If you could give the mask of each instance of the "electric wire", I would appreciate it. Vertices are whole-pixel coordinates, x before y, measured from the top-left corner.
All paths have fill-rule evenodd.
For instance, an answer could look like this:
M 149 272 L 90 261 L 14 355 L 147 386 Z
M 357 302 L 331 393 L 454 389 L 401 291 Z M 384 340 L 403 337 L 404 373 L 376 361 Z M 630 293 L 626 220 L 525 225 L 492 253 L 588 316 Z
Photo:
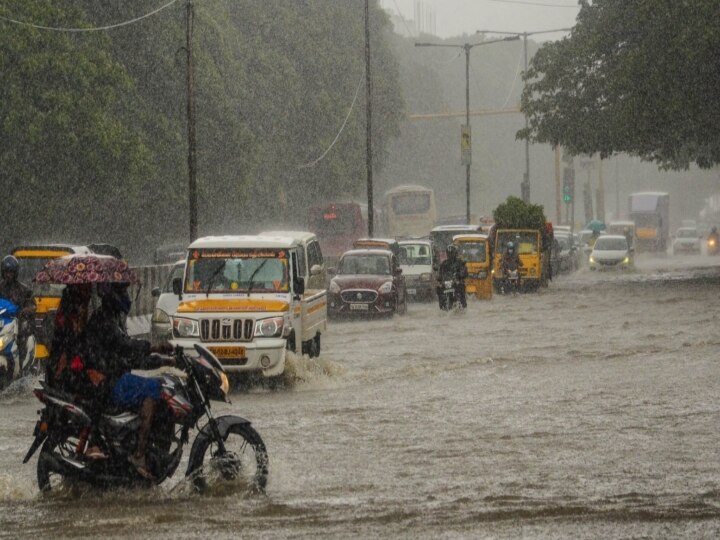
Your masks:
M 0 20 L 15 24 L 26 26 L 37 29 L 50 31 L 63 32 L 89 32 L 104 31 L 129 25 L 135 23 L 152 16 L 176 3 L 179 0 L 171 0 L 170 2 L 146 14 L 136 18 L 118 23 L 100 27 L 78 28 L 70 28 L 54 27 L 39 25 L 32 23 L 17 20 L 0 15 Z
M 520 53 L 518 58 L 518 62 L 516 66 L 515 75 L 511 87 L 505 100 L 501 108 L 505 108 L 507 105 L 511 97 L 515 87 L 516 82 L 517 82 L 520 71 L 520 67 L 523 57 L 524 53 L 522 48 L 520 48 Z
M 578 9 L 581 7 L 578 4 L 574 5 L 561 4 L 547 3 L 539 3 L 520 0 L 488 0 L 501 3 L 516 4 L 543 7 L 573 8 Z
M 299 169 L 309 168 L 313 167 L 323 160 L 335 145 L 339 139 L 343 131 L 354 108 L 364 77 L 364 75 L 361 77 L 357 87 L 351 104 L 347 114 L 337 134 L 332 142 L 324 152 L 316 159 L 308 163 L 296 166 Z

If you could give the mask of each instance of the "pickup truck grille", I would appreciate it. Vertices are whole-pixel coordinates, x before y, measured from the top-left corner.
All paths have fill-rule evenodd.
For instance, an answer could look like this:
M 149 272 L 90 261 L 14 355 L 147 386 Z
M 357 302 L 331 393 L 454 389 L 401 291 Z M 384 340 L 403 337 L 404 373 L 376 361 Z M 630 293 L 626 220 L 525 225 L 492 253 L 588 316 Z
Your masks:
M 200 319 L 200 333 L 201 341 L 206 342 L 231 341 L 251 341 L 253 337 L 254 323 L 254 319 L 239 319 L 218 318 L 214 319 Z

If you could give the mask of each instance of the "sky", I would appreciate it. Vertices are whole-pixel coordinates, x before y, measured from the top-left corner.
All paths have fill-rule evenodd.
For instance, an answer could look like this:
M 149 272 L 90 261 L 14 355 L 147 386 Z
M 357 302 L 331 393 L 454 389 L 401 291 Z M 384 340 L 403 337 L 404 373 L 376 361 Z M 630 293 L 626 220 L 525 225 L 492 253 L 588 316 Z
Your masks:
M 401 13 L 406 19 L 414 19 L 414 7 L 417 2 L 422 2 L 435 16 L 436 35 L 445 38 L 474 33 L 478 30 L 492 30 L 512 32 L 531 32 L 572 27 L 578 12 L 577 0 L 381 0 L 381 5 L 388 10 Z M 560 38 L 561 34 L 536 35 L 535 41 Z

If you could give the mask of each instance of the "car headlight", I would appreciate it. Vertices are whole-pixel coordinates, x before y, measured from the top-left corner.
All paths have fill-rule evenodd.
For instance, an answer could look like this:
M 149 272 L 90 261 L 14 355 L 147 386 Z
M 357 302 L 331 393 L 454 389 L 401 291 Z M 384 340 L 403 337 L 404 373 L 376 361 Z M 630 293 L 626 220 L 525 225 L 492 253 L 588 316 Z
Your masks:
M 170 323 L 171 321 L 170 316 L 164 311 L 158 308 L 156 308 L 153 313 L 151 320 L 151 322 L 156 323 Z
M 393 284 L 392 281 L 388 281 L 384 283 L 379 287 L 378 292 L 382 294 L 387 294 L 392 292 L 392 288 Z
M 256 320 L 254 334 L 257 337 L 278 337 L 282 335 L 284 324 L 284 317 L 272 317 Z
M 431 281 L 431 274 L 429 273 L 422 273 L 419 278 L 421 282 L 422 281 Z
M 339 285 L 335 281 L 331 281 L 329 287 L 329 292 L 332 293 L 336 293 L 334 294 L 340 293 L 341 290 Z
M 176 336 L 181 338 L 194 337 L 199 337 L 199 326 L 198 322 L 192 319 L 176 317 L 177 318 L 173 318 L 173 329 Z
M 591 263 L 595 263 L 596 261 L 595 257 L 591 256 L 590 255 L 589 262 Z
M 629 264 L 630 262 L 630 257 L 628 256 L 626 256 L 623 261 L 624 264 Z

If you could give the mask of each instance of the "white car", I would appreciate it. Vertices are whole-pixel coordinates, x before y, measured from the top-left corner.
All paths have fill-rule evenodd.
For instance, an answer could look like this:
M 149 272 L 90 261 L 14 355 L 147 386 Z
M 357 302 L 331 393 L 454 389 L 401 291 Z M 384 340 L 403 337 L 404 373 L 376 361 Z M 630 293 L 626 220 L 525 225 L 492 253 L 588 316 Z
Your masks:
M 432 275 L 433 253 L 432 246 L 429 240 L 407 240 L 398 242 L 400 249 L 399 263 L 406 280 L 407 295 L 409 300 L 432 300 L 434 297 L 434 289 L 432 279 Z
M 686 253 L 693 253 L 700 254 L 701 248 L 700 236 L 696 228 L 690 227 L 681 227 L 676 231 L 673 243 L 673 255 L 681 252 Z
M 158 287 L 154 288 L 151 292 L 152 296 L 157 297 L 157 301 L 151 319 L 150 341 L 154 345 L 165 343 L 172 339 L 172 328 L 171 317 L 176 311 L 180 301 L 178 296 L 173 293 L 172 284 L 174 278 L 182 278 L 184 273 L 185 265 L 184 259 L 175 263 L 162 289 Z
M 626 270 L 633 267 L 633 250 L 629 248 L 625 237 L 621 235 L 602 235 L 596 240 L 592 251 L 588 260 L 590 270 L 596 270 L 617 269 Z

